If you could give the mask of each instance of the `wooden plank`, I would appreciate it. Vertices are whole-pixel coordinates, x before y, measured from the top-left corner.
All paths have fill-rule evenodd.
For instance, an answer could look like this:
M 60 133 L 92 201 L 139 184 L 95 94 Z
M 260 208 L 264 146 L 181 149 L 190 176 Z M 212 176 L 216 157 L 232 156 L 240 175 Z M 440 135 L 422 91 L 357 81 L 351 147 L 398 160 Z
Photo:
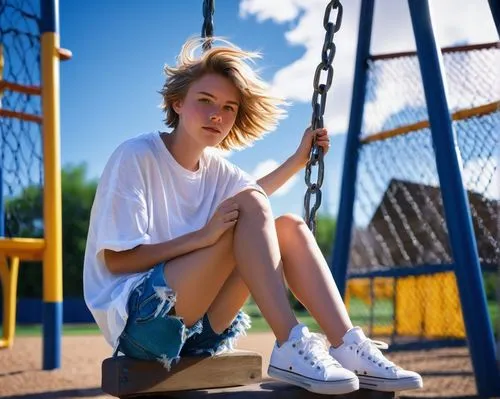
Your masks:
M 362 389 L 348 394 L 331 396 L 329 395 L 322 395 L 313 393 L 296 386 L 272 380 L 267 380 L 257 384 L 248 385 L 243 387 L 223 388 L 192 391 L 172 392 L 168 392 L 161 395 L 147 396 L 137 396 L 126 398 L 135 399 L 198 399 L 202 398 L 217 399 L 320 399 L 324 399 L 328 397 L 333 397 L 337 399 L 392 399 L 396 398 L 395 392 L 384 392 Z
M 372 134 L 360 140 L 360 144 L 367 144 L 392 138 L 425 129 L 431 126 L 429 120 L 424 120 L 412 124 L 400 126 L 396 128 Z M 500 101 L 493 102 L 472 108 L 458 110 L 451 114 L 452 121 L 459 121 L 475 117 L 483 116 L 494 112 L 498 110 L 500 106 Z
M 158 361 L 142 361 L 122 356 L 114 358 L 105 359 L 102 364 L 102 387 L 103 391 L 113 396 L 122 397 L 133 395 L 159 393 L 173 391 L 226 387 L 252 384 L 262 381 L 262 359 L 260 355 L 254 352 L 237 350 L 233 352 L 211 357 L 185 357 L 168 372 Z
M 37 86 L 29 86 L 3 80 L 0 80 L 0 92 L 7 90 L 24 94 L 33 95 L 41 95 L 42 91 L 41 92 L 41 87 Z M 1 79 L 1 74 L 0 77 Z
M 17 119 L 29 122 L 32 122 L 36 123 L 41 124 L 43 123 L 43 119 L 42 117 L 37 115 L 20 112 L 9 110 L 4 109 L 0 109 L 0 116 L 6 118 L 10 118 Z

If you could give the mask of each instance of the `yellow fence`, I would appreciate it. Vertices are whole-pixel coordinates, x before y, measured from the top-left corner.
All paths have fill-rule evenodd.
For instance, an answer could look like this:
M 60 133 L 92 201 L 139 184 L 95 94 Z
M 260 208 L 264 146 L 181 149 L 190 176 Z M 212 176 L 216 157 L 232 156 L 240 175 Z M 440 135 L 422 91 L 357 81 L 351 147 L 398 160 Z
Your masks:
M 346 295 L 346 303 L 348 307 L 352 297 L 360 298 L 368 307 L 374 306 L 373 301 L 393 301 L 394 313 L 394 322 L 388 325 L 377 325 L 376 313 L 374 320 L 373 335 L 389 335 L 394 333 L 401 336 L 417 336 L 427 338 L 465 338 L 465 330 L 455 276 L 454 272 L 446 272 L 431 275 L 402 277 L 395 278 L 379 277 L 371 280 L 367 278 L 352 279 L 348 281 Z

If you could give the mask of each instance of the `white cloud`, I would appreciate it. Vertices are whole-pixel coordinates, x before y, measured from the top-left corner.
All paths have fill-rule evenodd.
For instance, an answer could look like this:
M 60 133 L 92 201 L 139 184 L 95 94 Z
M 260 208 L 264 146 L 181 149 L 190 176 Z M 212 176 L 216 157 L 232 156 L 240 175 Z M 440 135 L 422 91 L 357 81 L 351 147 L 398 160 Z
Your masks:
M 277 72 L 271 83 L 274 92 L 292 101 L 309 102 L 313 93 L 312 84 L 315 70 L 321 59 L 321 52 L 324 41 L 325 31 L 323 27 L 323 20 L 326 4 L 324 0 L 311 0 L 307 1 L 295 0 L 264 1 L 260 0 L 243 0 L 240 4 L 240 13 L 242 17 L 253 16 L 260 22 L 270 19 L 276 23 L 291 22 L 290 27 L 285 34 L 287 41 L 292 45 L 305 47 L 305 51 L 302 57 Z M 327 108 L 325 114 L 325 124 L 331 133 L 344 133 L 347 125 L 346 115 L 349 107 L 349 100 L 352 83 L 352 64 L 348 69 L 342 60 L 354 58 L 355 50 L 355 45 L 341 45 L 341 36 L 347 36 L 344 32 L 340 32 L 335 35 L 337 46 L 335 66 L 334 85 L 328 93 Z M 344 11 L 344 19 L 353 19 L 355 15 L 347 15 Z M 337 118 L 338 113 L 343 114 L 344 118 Z M 337 123 L 331 124 L 332 116 Z
M 497 34 L 489 7 L 488 1 L 452 0 L 431 1 L 431 11 L 438 41 L 441 46 L 451 46 L 460 43 L 470 42 L 475 43 L 494 41 L 498 40 Z
M 278 23 L 281 23 L 295 19 L 298 16 L 301 0 L 275 0 L 271 1 L 267 0 L 242 0 L 240 4 L 240 16 L 244 18 L 249 15 L 255 15 L 258 21 L 261 22 L 270 19 Z
M 268 174 L 274 170 L 279 166 L 278 162 L 272 159 L 268 159 L 258 164 L 251 174 L 256 180 Z M 298 176 L 294 175 L 281 187 L 272 195 L 277 197 L 286 195 L 298 181 Z
M 240 17 L 254 17 L 260 22 L 271 20 L 279 24 L 289 23 L 284 36 L 291 45 L 302 46 L 306 49 L 302 56 L 276 73 L 271 83 L 275 92 L 293 101 L 310 102 L 312 94 L 312 83 L 314 72 L 320 60 L 325 31 L 322 24 L 326 2 L 322 0 L 241 0 L 240 5 Z M 347 129 L 352 87 L 360 5 L 360 0 L 344 1 L 344 12 L 341 30 L 335 34 L 334 40 L 337 46 L 337 52 L 334 63 L 335 67 L 334 83 L 328 95 L 325 117 L 325 124 L 331 133 L 344 133 Z M 435 33 L 440 46 L 450 46 L 459 43 L 477 43 L 498 40 L 487 1 L 453 0 L 440 0 L 431 2 Z M 375 8 L 372 42 L 372 53 L 377 54 L 398 51 L 415 50 L 415 44 L 407 2 L 403 0 L 380 0 Z

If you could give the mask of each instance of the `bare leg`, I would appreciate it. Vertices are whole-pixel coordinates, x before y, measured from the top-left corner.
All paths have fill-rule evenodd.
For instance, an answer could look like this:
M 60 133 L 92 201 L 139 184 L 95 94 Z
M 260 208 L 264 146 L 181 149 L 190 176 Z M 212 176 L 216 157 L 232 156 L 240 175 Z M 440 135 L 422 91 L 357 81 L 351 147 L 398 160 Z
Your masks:
M 333 346 L 339 346 L 342 342 L 342 338 L 347 330 L 353 327 L 346 310 L 324 258 L 319 249 L 313 236 L 301 218 L 294 215 L 285 215 L 276 219 L 275 223 L 283 265 L 285 275 L 290 288 L 299 301 L 306 307 L 321 326 Z M 227 328 L 247 298 L 249 291 L 238 270 L 234 270 L 222 287 L 208 310 L 208 315 L 213 329 L 217 332 L 221 332 Z
M 275 220 L 278 237 L 285 275 L 290 288 L 295 295 L 313 315 L 327 335 L 332 345 L 337 346 L 342 343 L 342 338 L 347 330 L 353 327 L 346 310 L 324 258 L 319 249 L 314 238 L 300 217 L 293 215 L 284 215 Z M 248 289 L 238 272 L 236 270 L 227 281 L 210 307 L 209 316 L 213 328 L 217 331 L 222 331 L 227 328 L 245 301 L 249 293 Z
M 190 327 L 204 315 L 233 271 L 235 263 L 232 253 L 233 230 L 228 230 L 216 244 L 187 254 L 171 260 L 164 266 L 164 272 L 167 283 L 177 294 L 175 309 L 177 315 L 183 318 L 185 324 Z
M 208 316 L 212 329 L 217 333 L 221 333 L 229 326 L 248 298 L 250 293 L 249 290 L 238 271 L 239 270 L 234 270 L 227 280 L 208 310 Z
M 284 265 L 285 276 L 290 289 L 297 298 L 308 310 L 321 327 L 334 347 L 342 344 L 342 337 L 352 325 L 344 303 L 341 297 L 325 260 L 319 248 L 313 235 L 300 217 L 288 214 L 277 218 L 276 224 L 281 254 Z
M 238 195 L 240 203 L 240 215 L 235 230 L 233 247 L 238 270 L 250 291 L 263 316 L 269 324 L 279 343 L 285 342 L 288 338 L 291 329 L 298 323 L 289 303 L 287 292 L 283 277 L 283 267 L 274 220 L 268 201 L 262 194 L 252 190 L 252 192 Z
M 297 322 L 289 303 L 284 282 L 277 235 L 268 200 L 261 194 L 255 191 L 246 191 L 235 196 L 240 206 L 239 220 L 233 231 L 228 232 L 213 246 L 201 249 L 169 261 L 165 267 L 166 280 L 177 294 L 176 313 L 184 319 L 186 325 L 191 326 L 208 311 L 210 320 L 214 329 L 221 331 L 224 326 L 223 320 L 233 316 L 234 309 L 239 309 L 247 296 L 246 291 L 241 293 L 240 289 L 243 282 L 248 287 L 261 311 L 271 327 L 279 342 L 286 341 L 290 331 Z M 226 312 L 217 311 L 218 305 L 224 297 L 232 297 L 231 309 Z M 235 300 L 231 293 L 237 293 L 239 300 Z M 238 276 L 232 275 L 236 265 Z M 222 290 L 227 281 L 227 286 Z M 219 295 L 219 300 L 214 302 Z M 241 275 L 241 281 L 237 280 Z

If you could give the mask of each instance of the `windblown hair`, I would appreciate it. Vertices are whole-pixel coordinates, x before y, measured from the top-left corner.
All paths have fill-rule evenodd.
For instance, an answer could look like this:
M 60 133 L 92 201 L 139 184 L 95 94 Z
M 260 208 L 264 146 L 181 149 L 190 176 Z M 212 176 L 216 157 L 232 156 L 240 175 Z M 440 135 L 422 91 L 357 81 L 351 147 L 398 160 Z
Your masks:
M 191 84 L 206 74 L 211 73 L 219 74 L 231 80 L 240 93 L 240 104 L 234 125 L 225 139 L 217 147 L 224 150 L 238 149 L 249 146 L 256 140 L 262 138 L 264 134 L 274 129 L 281 118 L 286 114 L 281 106 L 286 105 L 283 99 L 272 96 L 268 86 L 250 66 L 248 62 L 260 57 L 259 53 L 244 51 L 225 40 L 218 38 L 217 41 L 221 41 L 226 45 L 212 48 L 202 53 L 199 57 L 195 57 L 196 50 L 200 48 L 203 42 L 199 39 L 189 39 L 183 46 L 177 60 L 177 67 L 165 66 L 164 71 L 167 77 L 166 81 L 160 93 L 163 97 L 162 108 L 166 115 L 165 122 L 169 127 L 177 128 L 180 118 L 173 108 L 174 102 L 184 99 Z

